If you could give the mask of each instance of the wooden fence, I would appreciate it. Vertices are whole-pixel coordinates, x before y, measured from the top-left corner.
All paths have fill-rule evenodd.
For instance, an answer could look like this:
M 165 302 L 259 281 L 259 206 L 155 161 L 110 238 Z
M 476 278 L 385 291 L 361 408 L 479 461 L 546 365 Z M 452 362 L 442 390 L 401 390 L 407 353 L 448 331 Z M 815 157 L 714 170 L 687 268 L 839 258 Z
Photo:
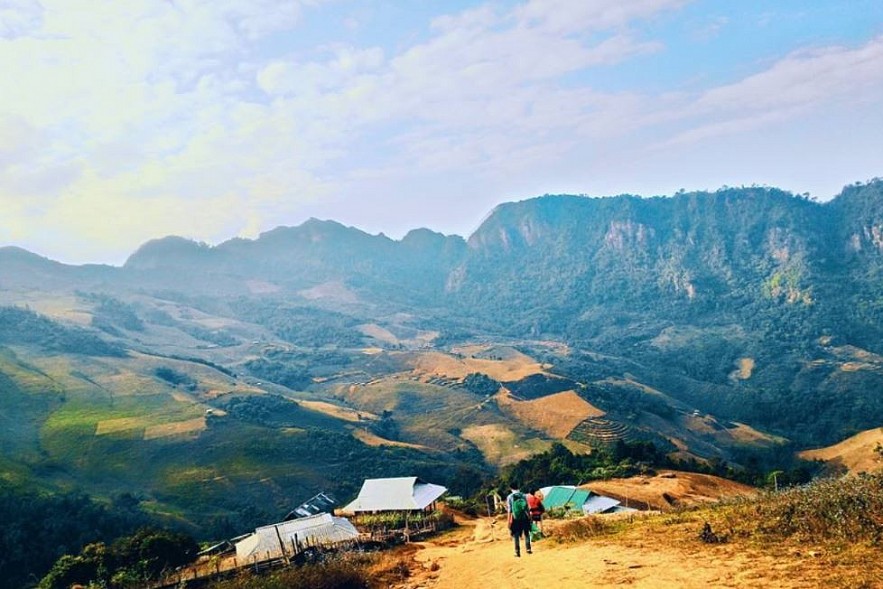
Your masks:
M 145 583 L 144 589 L 168 589 L 178 587 L 185 583 L 188 588 L 199 587 L 211 581 L 235 576 L 239 571 L 249 570 L 259 574 L 271 570 L 294 566 L 299 566 L 320 560 L 327 554 L 331 553 L 374 550 L 400 543 L 414 541 L 439 531 L 438 523 L 432 519 L 405 528 L 393 529 L 379 527 L 360 534 L 357 540 L 333 543 L 323 542 L 309 538 L 300 541 L 296 534 L 286 546 L 279 536 L 280 550 L 267 551 L 262 555 L 254 555 L 245 562 L 234 555 L 208 557 L 164 575 L 158 580 Z

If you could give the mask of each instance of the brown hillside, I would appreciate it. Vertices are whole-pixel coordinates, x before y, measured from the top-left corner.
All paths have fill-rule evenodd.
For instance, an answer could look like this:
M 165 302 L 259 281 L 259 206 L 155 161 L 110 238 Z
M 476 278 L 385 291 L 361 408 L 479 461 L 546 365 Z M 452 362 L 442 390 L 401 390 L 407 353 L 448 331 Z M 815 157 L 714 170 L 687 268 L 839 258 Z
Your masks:
M 652 476 L 638 476 L 625 479 L 616 479 L 592 482 L 583 486 L 597 493 L 619 499 L 629 506 L 634 507 L 667 510 L 675 506 L 684 506 L 711 502 L 726 498 L 741 496 L 746 497 L 756 494 L 756 489 L 737 482 L 710 475 L 677 471 L 663 470 Z
M 497 396 L 498 405 L 503 411 L 516 417 L 520 422 L 533 429 L 541 431 L 554 438 L 563 439 L 581 422 L 590 417 L 604 416 L 604 412 L 590 404 L 579 396 L 573 391 L 565 391 L 538 399 L 523 401 L 513 399 L 507 392 Z
M 489 358 L 470 356 L 455 357 L 445 353 L 433 351 L 416 353 L 412 361 L 413 374 L 421 376 L 431 376 L 461 379 L 471 373 L 482 373 L 498 381 L 508 381 L 519 380 L 531 375 L 545 372 L 542 365 L 524 354 L 516 353 L 499 354 Z
M 883 445 L 883 428 L 877 428 L 861 432 L 831 447 L 803 451 L 798 455 L 802 458 L 808 460 L 821 460 L 826 462 L 831 469 L 836 470 L 844 469 L 851 473 L 870 472 L 883 468 L 883 456 L 874 449 L 879 445 Z

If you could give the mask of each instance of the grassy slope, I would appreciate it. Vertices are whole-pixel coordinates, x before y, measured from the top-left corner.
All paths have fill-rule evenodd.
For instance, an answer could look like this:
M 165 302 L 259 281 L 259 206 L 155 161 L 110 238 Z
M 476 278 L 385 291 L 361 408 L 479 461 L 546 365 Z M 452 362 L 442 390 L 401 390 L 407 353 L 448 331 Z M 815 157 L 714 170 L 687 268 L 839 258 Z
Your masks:
M 276 518 L 300 500 L 319 490 L 332 490 L 347 499 L 364 477 L 383 471 L 402 476 L 433 462 L 441 466 L 454 463 L 411 448 L 371 447 L 351 437 L 351 421 L 303 406 L 292 406 L 288 422 L 267 424 L 234 418 L 219 409 L 228 398 L 263 394 L 260 390 L 204 365 L 137 354 L 119 359 L 39 355 L 31 365 L 24 364 L 9 350 L 0 356 L 0 389 L 3 393 L 0 474 L 4 479 L 80 489 L 102 497 L 128 491 L 142 498 L 151 509 L 175 517 L 204 522 L 211 517 L 237 517 L 259 505 L 255 518 Z M 169 366 L 195 377 L 196 391 L 178 389 L 153 375 L 157 366 Z M 213 408 L 212 415 L 206 416 L 206 408 Z M 193 427 L 204 420 L 205 428 Z M 381 470 L 373 466 L 384 461 Z

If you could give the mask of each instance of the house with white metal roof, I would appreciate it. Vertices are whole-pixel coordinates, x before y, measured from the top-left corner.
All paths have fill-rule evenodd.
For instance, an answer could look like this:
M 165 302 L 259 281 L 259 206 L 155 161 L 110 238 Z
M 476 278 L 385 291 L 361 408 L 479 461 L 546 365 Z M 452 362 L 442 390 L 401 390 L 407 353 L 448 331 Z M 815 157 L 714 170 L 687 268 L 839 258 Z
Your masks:
M 326 513 L 311 516 L 278 523 L 257 528 L 254 533 L 249 535 L 235 544 L 237 559 L 244 563 L 255 557 L 259 560 L 283 556 L 282 544 L 286 554 L 291 556 L 295 551 L 293 544 L 317 544 L 328 545 L 357 540 L 360 534 L 350 521 L 344 518 L 333 516 Z
M 365 480 L 357 498 L 341 510 L 347 513 L 382 512 L 387 511 L 415 511 L 432 510 L 437 499 L 448 491 L 445 487 L 425 482 L 416 477 L 400 477 L 398 478 L 370 479 Z

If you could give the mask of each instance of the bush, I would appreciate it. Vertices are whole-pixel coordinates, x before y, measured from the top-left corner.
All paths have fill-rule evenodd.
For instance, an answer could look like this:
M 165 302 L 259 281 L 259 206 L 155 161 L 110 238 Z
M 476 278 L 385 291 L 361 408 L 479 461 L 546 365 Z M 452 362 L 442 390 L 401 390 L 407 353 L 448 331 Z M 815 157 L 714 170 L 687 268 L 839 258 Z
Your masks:
M 611 533 L 614 527 L 608 522 L 603 521 L 600 517 L 588 516 L 582 518 L 571 520 L 555 528 L 555 540 L 560 543 L 573 543 L 582 542 L 594 537 Z
M 246 571 L 235 579 L 217 582 L 211 585 L 209 589 L 364 589 L 392 586 L 409 577 L 409 570 L 405 562 L 400 559 L 384 555 L 372 555 L 345 553 L 314 564 L 310 564 L 277 572 L 264 576 L 257 576 Z
M 878 543 L 883 539 L 883 472 L 871 475 L 848 476 L 837 479 L 825 479 L 778 493 L 771 493 L 756 501 L 735 503 L 724 510 L 725 523 L 733 535 L 751 536 L 756 535 L 777 538 L 795 537 L 800 540 L 815 542 L 829 540 Z

